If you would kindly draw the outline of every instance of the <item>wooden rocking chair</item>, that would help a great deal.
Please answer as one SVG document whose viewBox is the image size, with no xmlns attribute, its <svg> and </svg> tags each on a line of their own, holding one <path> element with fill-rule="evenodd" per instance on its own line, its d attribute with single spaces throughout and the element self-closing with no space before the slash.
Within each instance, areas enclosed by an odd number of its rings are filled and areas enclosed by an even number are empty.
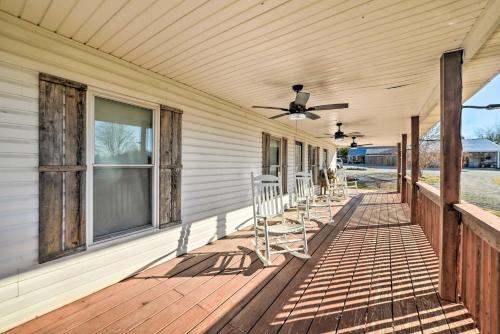
<svg viewBox="0 0 500 334">
<path fill-rule="evenodd" d="M 251 175 L 254 219 L 255 239 L 255 252 L 266 267 L 272 264 L 271 255 L 275 254 L 288 253 L 300 258 L 305 259 L 309 258 L 305 224 L 303 215 L 301 215 L 298 222 L 286 219 L 284 215 L 283 197 L 281 183 L 281 178 L 271 175 L 263 175 L 255 177 L 253 173 Z M 299 234 L 302 236 L 289 239 L 289 235 Z M 300 242 L 302 246 L 294 246 L 290 247 L 290 244 L 296 244 Z M 271 250 L 272 246 L 282 248 L 279 250 Z"/>
<path fill-rule="evenodd" d="M 301 209 L 305 210 L 308 220 L 312 219 L 310 213 L 311 208 L 326 208 L 328 212 L 329 222 L 332 223 L 334 222 L 332 215 L 331 208 L 331 200 L 329 195 L 316 195 L 314 190 L 314 186 L 312 180 L 312 174 L 309 172 L 297 172 L 295 175 L 295 194 L 296 200 L 297 214 L 299 215 Z M 322 218 L 317 216 L 315 218 Z"/>
</svg>

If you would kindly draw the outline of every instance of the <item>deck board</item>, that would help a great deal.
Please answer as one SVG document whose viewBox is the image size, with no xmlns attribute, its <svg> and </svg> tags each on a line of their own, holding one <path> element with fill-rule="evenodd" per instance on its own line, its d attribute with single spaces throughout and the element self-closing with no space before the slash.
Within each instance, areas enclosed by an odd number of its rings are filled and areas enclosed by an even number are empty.
<svg viewBox="0 0 500 334">
<path fill-rule="evenodd" d="M 329 224 L 319 220 L 307 222 L 311 259 L 305 261 L 286 255 L 275 255 L 272 266 L 264 268 L 252 250 L 252 230 L 244 230 L 185 255 L 141 271 L 136 275 L 13 329 L 11 333 L 294 333 L 478 333 L 464 306 L 440 300 L 437 293 L 437 258 L 419 226 L 410 224 L 408 207 L 400 202 L 399 195 L 391 193 L 367 193 L 334 205 L 335 224 Z M 296 212 L 290 212 L 291 219 Z"/>
</svg>

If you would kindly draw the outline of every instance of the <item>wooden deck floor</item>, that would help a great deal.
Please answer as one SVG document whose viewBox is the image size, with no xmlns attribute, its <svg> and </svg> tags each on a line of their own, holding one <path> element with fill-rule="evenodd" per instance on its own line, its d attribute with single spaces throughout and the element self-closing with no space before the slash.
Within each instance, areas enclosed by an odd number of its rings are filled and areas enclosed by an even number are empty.
<svg viewBox="0 0 500 334">
<path fill-rule="evenodd" d="M 252 231 L 242 231 L 203 247 L 194 252 L 159 265 L 121 282 L 45 315 L 12 330 L 12 333 L 213 333 L 346 333 L 377 332 L 418 333 L 422 332 L 445 333 L 478 332 L 463 306 L 442 301 L 437 296 L 437 259 L 419 226 L 410 225 L 406 205 L 399 204 L 399 195 L 387 193 L 372 193 L 358 196 L 343 206 L 335 205 L 335 223 L 326 225 L 318 221 L 310 222 L 310 251 L 312 258 L 307 261 L 281 255 L 275 258 L 273 266 L 264 268 L 251 250 Z"/>
</svg>

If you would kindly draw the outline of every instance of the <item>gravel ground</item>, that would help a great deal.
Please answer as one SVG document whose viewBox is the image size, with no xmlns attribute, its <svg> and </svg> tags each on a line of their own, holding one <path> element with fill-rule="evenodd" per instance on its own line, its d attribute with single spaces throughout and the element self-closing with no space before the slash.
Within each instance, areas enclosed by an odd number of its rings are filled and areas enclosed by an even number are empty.
<svg viewBox="0 0 500 334">
<path fill-rule="evenodd" d="M 496 169 L 464 169 L 462 172 L 462 195 L 463 199 L 478 206 L 489 210 L 500 216 L 500 170 Z M 347 175 L 358 177 L 360 188 L 371 190 L 395 190 L 396 170 L 393 168 L 382 168 L 362 167 L 358 165 L 347 166 Z M 423 175 L 426 182 L 439 189 L 439 170 L 424 170 Z M 355 168 L 362 168 L 365 170 L 351 170 Z"/>
</svg>

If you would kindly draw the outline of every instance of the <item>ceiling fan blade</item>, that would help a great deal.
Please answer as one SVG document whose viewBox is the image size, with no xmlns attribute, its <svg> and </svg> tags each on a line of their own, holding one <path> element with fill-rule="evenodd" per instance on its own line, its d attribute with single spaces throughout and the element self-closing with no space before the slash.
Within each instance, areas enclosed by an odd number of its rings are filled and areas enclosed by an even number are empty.
<svg viewBox="0 0 500 334">
<path fill-rule="evenodd" d="M 363 146 L 370 146 L 374 144 L 358 144 L 358 147 Z"/>
<path fill-rule="evenodd" d="M 310 96 L 310 93 L 302 92 L 298 92 L 296 95 L 295 104 L 305 106 Z"/>
<path fill-rule="evenodd" d="M 345 134 L 345 136 L 358 138 L 364 137 L 365 136 L 358 132 L 353 132 Z"/>
<path fill-rule="evenodd" d="M 307 109 L 308 110 L 327 110 L 340 109 L 344 109 L 349 107 L 348 103 L 342 103 L 338 104 L 333 104 L 314 106 Z"/>
<path fill-rule="evenodd" d="M 268 118 L 270 119 L 274 119 L 289 115 L 288 113 L 285 113 L 277 115 L 270 117 Z"/>
<path fill-rule="evenodd" d="M 285 111 L 289 111 L 288 109 L 284 108 L 275 107 L 261 106 L 252 106 L 252 108 L 270 109 L 277 110 Z"/>
<path fill-rule="evenodd" d="M 320 118 L 321 118 L 321 117 L 315 114 L 310 112 L 306 112 L 306 114 L 305 114 L 307 118 L 312 120 L 316 120 Z"/>
<path fill-rule="evenodd" d="M 326 136 L 328 137 L 313 137 L 316 138 L 329 138 L 334 139 L 330 136 Z"/>
</svg>

